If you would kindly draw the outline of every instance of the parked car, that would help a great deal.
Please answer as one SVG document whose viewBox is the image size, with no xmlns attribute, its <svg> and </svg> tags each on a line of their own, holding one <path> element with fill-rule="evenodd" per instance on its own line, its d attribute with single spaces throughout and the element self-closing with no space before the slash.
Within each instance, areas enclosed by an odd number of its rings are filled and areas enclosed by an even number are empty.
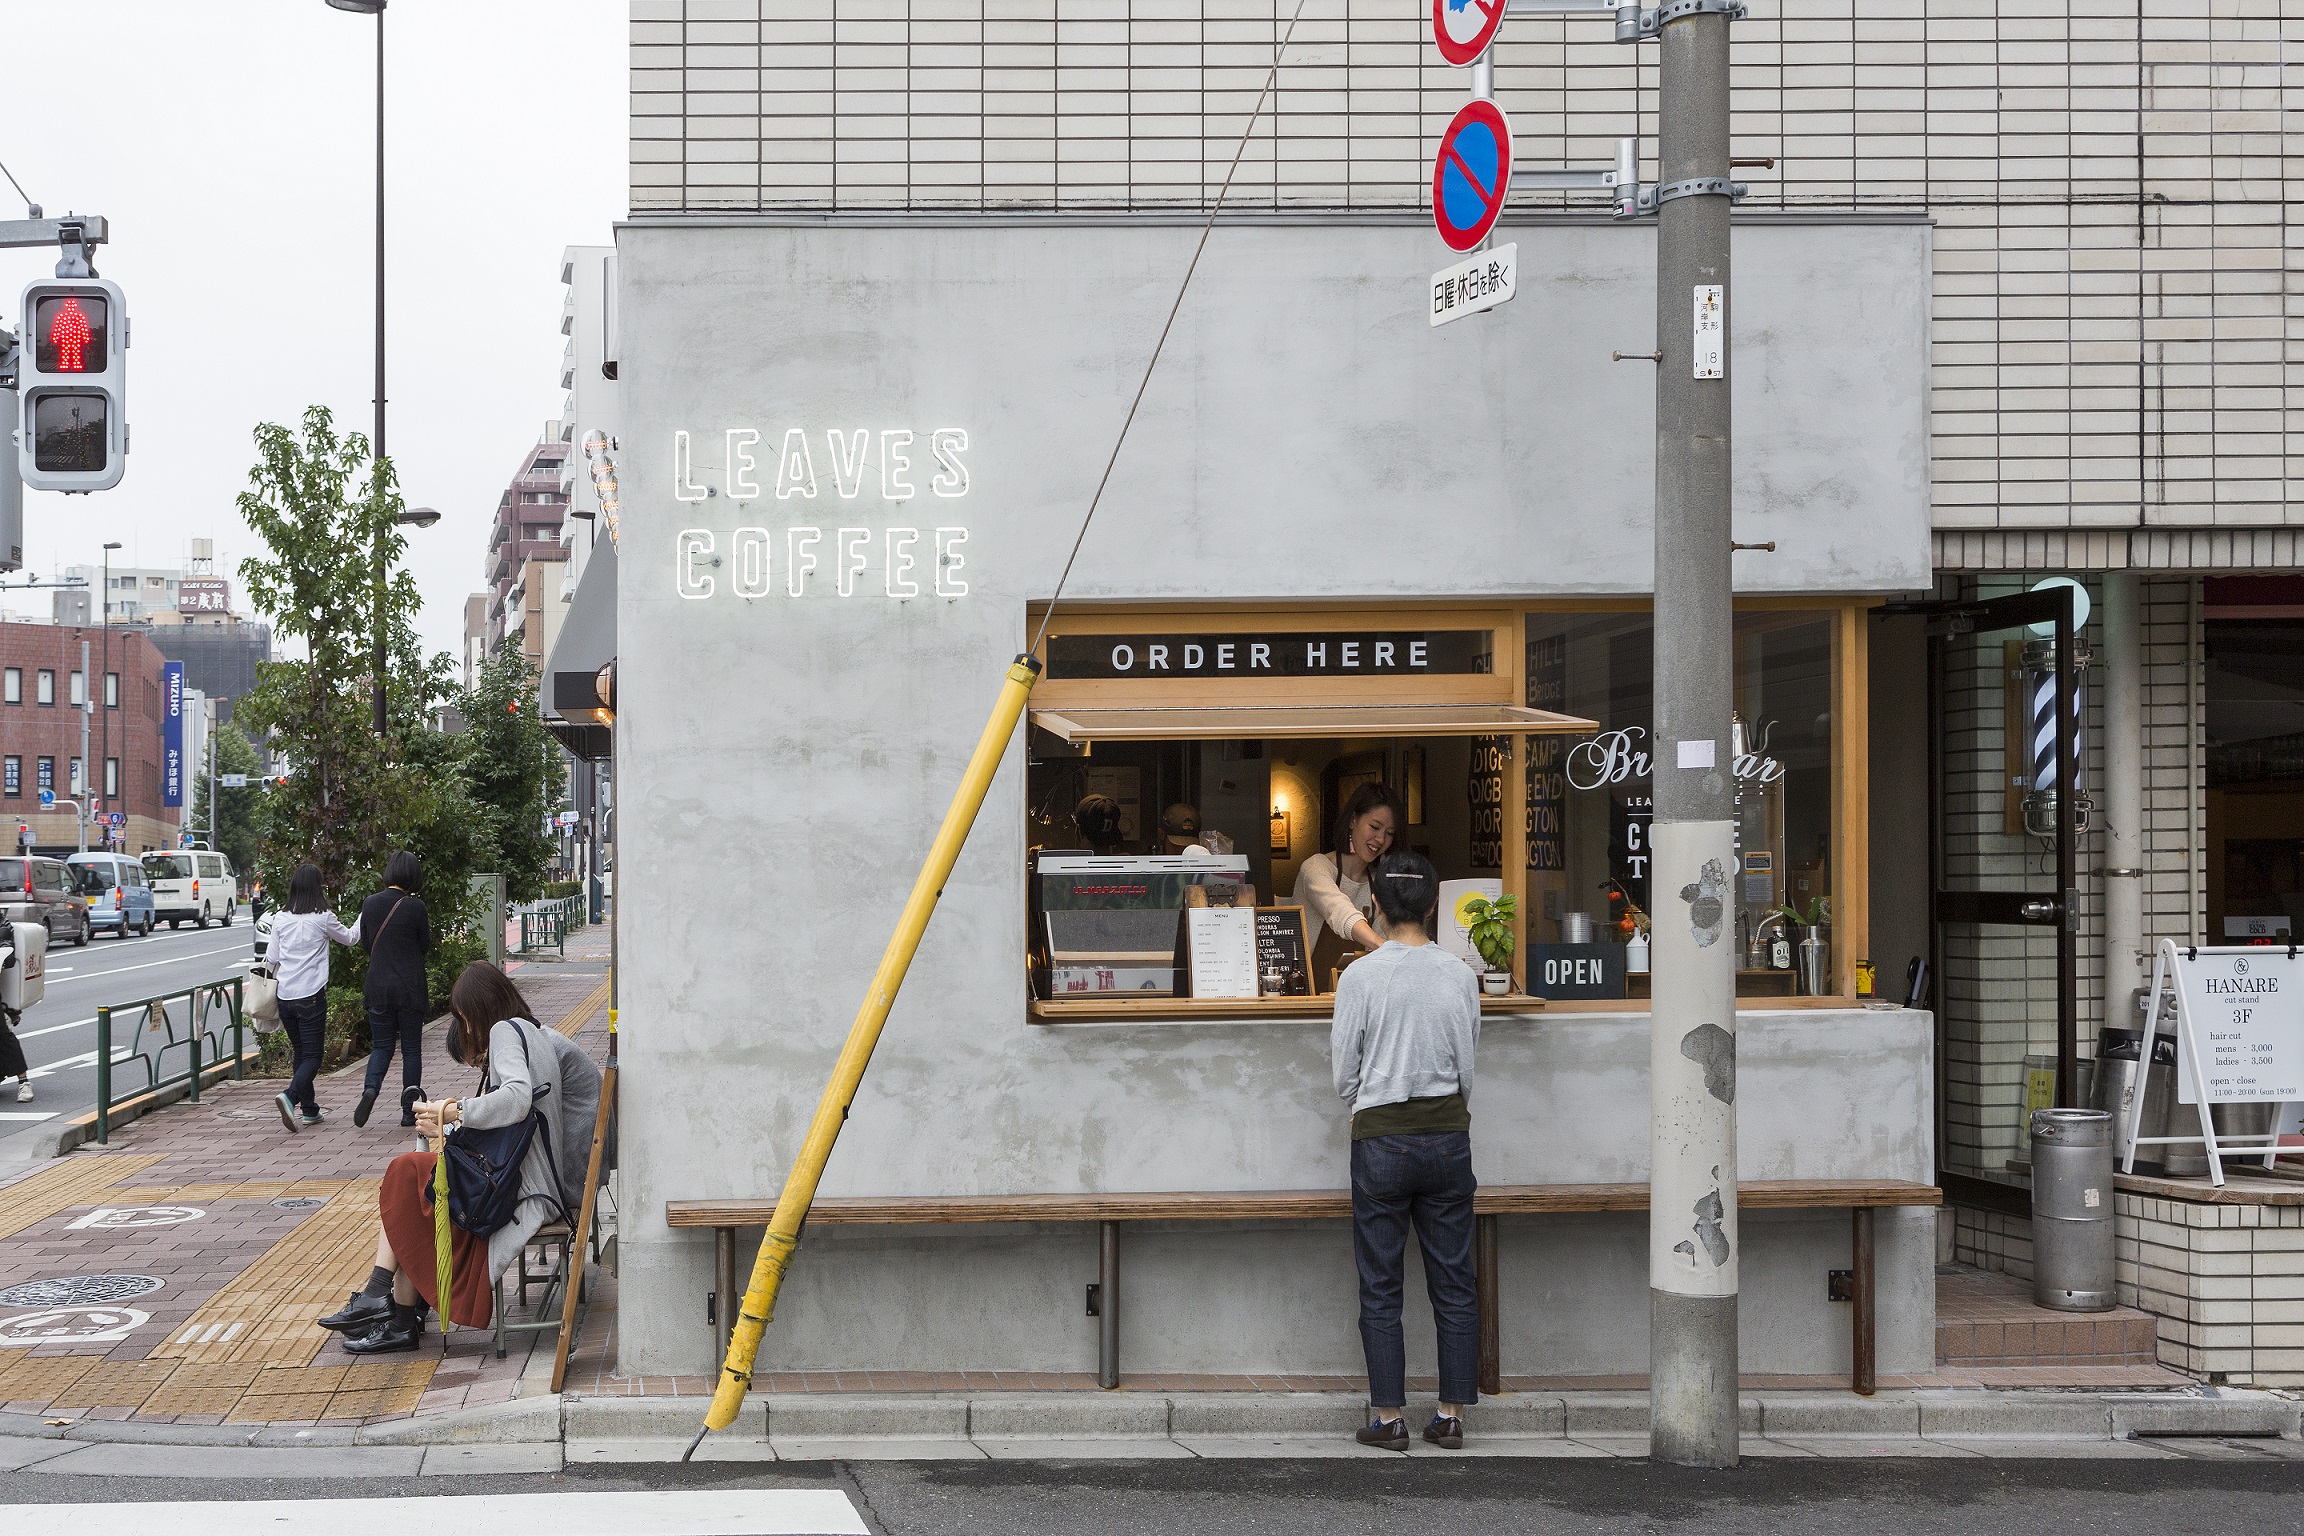
<svg viewBox="0 0 2304 1536">
<path fill-rule="evenodd" d="M 265 960 L 273 930 L 275 913 L 269 911 L 254 920 L 254 935 L 253 958 L 258 964 Z"/>
<path fill-rule="evenodd" d="M 77 888 L 87 901 L 87 921 L 93 929 L 110 929 L 123 939 L 134 933 L 150 934 L 156 923 L 152 892 L 140 862 L 132 855 L 93 852 L 74 855 L 68 860 Z"/>
<path fill-rule="evenodd" d="M 152 892 L 156 918 L 176 929 L 185 920 L 204 930 L 212 920 L 230 926 L 237 911 L 237 874 L 226 855 L 205 849 L 148 852 L 142 856 L 142 864 Z"/>
<path fill-rule="evenodd" d="M 45 922 L 52 943 L 67 939 L 77 945 L 87 944 L 91 931 L 86 899 L 78 893 L 73 874 L 62 860 L 42 856 L 0 857 L 0 917 L 10 922 Z"/>
</svg>

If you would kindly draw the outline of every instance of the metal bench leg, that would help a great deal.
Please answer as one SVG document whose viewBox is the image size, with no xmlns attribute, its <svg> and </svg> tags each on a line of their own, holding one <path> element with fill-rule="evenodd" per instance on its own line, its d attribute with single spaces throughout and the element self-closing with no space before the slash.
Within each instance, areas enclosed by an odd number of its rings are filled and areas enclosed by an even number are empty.
<svg viewBox="0 0 2304 1536">
<path fill-rule="evenodd" d="M 727 1356 L 738 1297 L 735 1287 L 735 1229 L 731 1227 L 715 1228 L 714 1308 L 713 1312 L 717 1355 L 714 1364 L 715 1376 Z"/>
<path fill-rule="evenodd" d="M 1872 1396 L 1876 1390 L 1875 1239 L 1875 1210 L 1861 1206 L 1853 1211 L 1852 1258 L 1853 1281 L 1852 1337 L 1853 1389 L 1857 1395 Z"/>
<path fill-rule="evenodd" d="M 1479 1347 L 1478 1388 L 1483 1394 L 1494 1395 L 1501 1393 L 1501 1361 L 1497 1215 L 1484 1215 L 1476 1218 L 1475 1256 L 1477 1301 L 1479 1313 Z"/>
<path fill-rule="evenodd" d="M 1099 1274 L 1100 1280 L 1098 1385 L 1105 1390 L 1116 1389 L 1119 1384 L 1118 1326 L 1120 1289 L 1119 1276 L 1119 1222 L 1106 1220 L 1099 1223 Z"/>
</svg>

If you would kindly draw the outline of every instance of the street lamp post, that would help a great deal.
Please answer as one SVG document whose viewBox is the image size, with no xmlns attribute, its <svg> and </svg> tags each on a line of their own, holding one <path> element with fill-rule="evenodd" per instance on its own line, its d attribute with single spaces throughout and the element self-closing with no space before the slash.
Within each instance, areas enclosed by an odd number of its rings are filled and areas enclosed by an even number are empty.
<svg viewBox="0 0 2304 1536">
<path fill-rule="evenodd" d="M 374 424 L 371 448 L 376 459 L 386 458 L 386 343 L 385 170 L 385 64 L 383 23 L 387 0 L 326 0 L 333 9 L 376 17 L 375 157 L 374 354 Z M 373 728 L 380 737 L 387 730 L 387 623 L 385 615 L 385 527 L 378 525 L 374 554 L 376 615 L 373 651 Z"/>
</svg>

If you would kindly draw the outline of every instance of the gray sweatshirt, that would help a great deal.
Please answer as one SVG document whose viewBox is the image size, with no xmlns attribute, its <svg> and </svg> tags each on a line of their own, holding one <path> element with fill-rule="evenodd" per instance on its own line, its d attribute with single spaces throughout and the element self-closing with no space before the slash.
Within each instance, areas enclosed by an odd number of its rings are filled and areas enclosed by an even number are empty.
<svg viewBox="0 0 2304 1536">
<path fill-rule="evenodd" d="M 579 1207 L 601 1088 L 600 1070 L 575 1042 L 526 1020 L 504 1020 L 491 1028 L 485 1092 L 461 1102 L 461 1123 L 481 1130 L 517 1124 L 528 1118 L 542 1089 L 551 1139 L 550 1156 L 541 1135 L 531 1145 L 521 1167 L 521 1197 L 513 1222 L 490 1236 L 490 1279 L 500 1276 L 543 1222 L 561 1211 L 553 1197 L 553 1165 L 556 1161 L 560 1178 L 559 1196 L 571 1214 Z"/>
<path fill-rule="evenodd" d="M 1394 941 L 1355 961 L 1342 975 L 1334 1007 L 1331 1046 L 1335 1090 L 1355 1113 L 1377 1106 L 1462 1093 L 1469 1102 L 1480 1017 L 1477 983 L 1469 966 L 1437 944 L 1410 947 Z"/>
</svg>

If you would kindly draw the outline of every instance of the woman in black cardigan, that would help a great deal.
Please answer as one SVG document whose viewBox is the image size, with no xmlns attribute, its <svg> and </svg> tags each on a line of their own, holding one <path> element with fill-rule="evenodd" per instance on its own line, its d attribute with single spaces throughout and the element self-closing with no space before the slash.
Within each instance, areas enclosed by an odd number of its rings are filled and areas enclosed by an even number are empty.
<svg viewBox="0 0 2304 1536">
<path fill-rule="evenodd" d="M 414 892 L 421 882 L 421 865 L 415 855 L 405 850 L 394 853 L 385 870 L 386 887 L 363 902 L 358 930 L 369 957 L 363 1000 L 372 1036 L 372 1050 L 354 1117 L 356 1127 L 367 1123 L 397 1043 L 402 1058 L 404 1089 L 421 1082 L 421 1035 L 428 1009 L 426 962 L 431 938 L 425 904 Z M 414 1126 L 414 1116 L 404 1108 L 401 1125 Z"/>
</svg>

